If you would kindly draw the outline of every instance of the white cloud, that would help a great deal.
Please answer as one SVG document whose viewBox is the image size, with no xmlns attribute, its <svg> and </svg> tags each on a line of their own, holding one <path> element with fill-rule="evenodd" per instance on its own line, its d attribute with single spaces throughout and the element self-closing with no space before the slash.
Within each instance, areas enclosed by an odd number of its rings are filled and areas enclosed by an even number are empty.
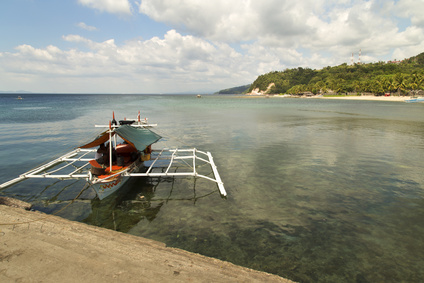
<svg viewBox="0 0 424 283">
<path fill-rule="evenodd" d="M 177 27 L 186 29 L 190 33 L 191 33 L 214 40 L 221 40 L 231 42 L 240 42 L 272 37 L 289 37 L 310 34 L 316 28 L 307 25 L 306 21 L 316 11 L 322 11 L 322 7 L 316 3 L 323 2 L 310 0 L 302 1 L 280 0 L 235 0 L 231 1 L 221 0 L 210 1 L 192 0 L 182 0 L 178 1 L 168 0 L 143 0 L 140 5 L 139 11 L 147 15 L 157 21 L 169 23 Z"/>
<path fill-rule="evenodd" d="M 273 48 L 302 49 L 313 53 L 330 51 L 339 60 L 351 53 L 361 48 L 376 58 L 384 54 L 389 54 L 395 45 L 400 48 L 407 47 L 412 43 L 398 28 L 399 17 L 411 18 L 412 24 L 418 27 L 415 31 L 419 39 L 424 33 L 421 26 L 424 21 L 424 14 L 419 11 L 424 10 L 424 1 L 408 0 L 391 1 L 375 0 L 348 0 L 342 1 L 306 0 L 302 1 L 280 0 L 235 0 L 231 1 L 221 0 L 210 1 L 196 0 L 144 0 L 140 3 L 139 11 L 158 21 L 167 23 L 190 34 L 216 41 L 230 42 L 248 42 L 254 41 L 265 47 Z"/>
<path fill-rule="evenodd" d="M 408 45 L 402 46 L 402 48 L 396 47 L 398 46 L 393 46 L 395 49 L 393 53 L 393 58 L 398 60 L 402 60 L 409 57 L 418 55 L 424 51 L 424 37 L 423 30 L 419 28 L 415 27 L 409 27 L 403 32 L 398 36 L 402 37 L 403 41 L 409 43 Z"/>
<path fill-rule="evenodd" d="M 81 42 L 86 43 L 90 43 L 91 41 L 79 35 L 69 35 L 61 37 L 66 41 L 71 42 L 77 42 L 77 43 Z"/>
<path fill-rule="evenodd" d="M 126 15 L 130 15 L 132 13 L 131 10 L 131 5 L 128 0 L 78 0 L 79 3 L 90 8 L 92 8 L 101 12 L 106 12 L 114 14 Z"/>
<path fill-rule="evenodd" d="M 87 24 L 83 22 L 79 22 L 81 23 L 76 24 L 79 28 L 89 31 L 96 31 L 97 29 L 96 27 L 87 25 Z"/>
<path fill-rule="evenodd" d="M 316 16 L 312 17 L 308 20 L 311 26 L 316 26 L 316 31 L 310 38 L 303 41 L 301 45 L 312 50 L 328 50 L 335 56 L 358 51 L 361 48 L 371 53 L 382 55 L 389 52 L 392 47 L 392 43 L 398 45 L 403 43 L 397 39 L 398 33 L 398 28 L 394 23 L 382 15 L 375 14 L 372 6 L 370 2 L 367 3 L 357 3 L 359 4 L 348 8 L 334 8 L 327 13 L 328 21 L 323 21 Z"/>
<path fill-rule="evenodd" d="M 399 0 L 396 5 L 396 10 L 399 14 L 403 16 L 403 17 L 410 18 L 412 24 L 418 26 L 422 28 L 424 27 L 424 1 L 420 0 Z"/>
<path fill-rule="evenodd" d="M 113 92 L 170 92 L 203 89 L 216 90 L 236 84 L 244 84 L 253 81 L 261 71 L 276 67 L 273 57 L 267 62 L 257 63 L 257 57 L 249 55 L 243 55 L 224 43 L 215 43 L 193 36 L 184 36 L 171 29 L 163 38 L 155 37 L 148 40 L 131 40 L 120 46 L 112 39 L 102 42 L 96 42 L 78 35 L 67 35 L 62 38 L 69 43 L 83 44 L 88 51 L 83 52 L 76 49 L 62 50 L 54 46 L 49 46 L 45 48 L 38 48 L 28 45 L 19 45 L 13 53 L 5 52 L 0 54 L 0 83 L 10 90 L 14 87 L 7 84 L 14 82 L 9 78 L 26 77 L 27 85 L 36 84 L 40 81 L 52 81 L 48 84 L 44 83 L 40 91 L 55 91 L 55 88 L 60 89 L 60 84 L 78 79 L 78 83 L 70 86 L 68 91 L 78 91 L 78 87 L 96 84 L 98 91 Z"/>
</svg>

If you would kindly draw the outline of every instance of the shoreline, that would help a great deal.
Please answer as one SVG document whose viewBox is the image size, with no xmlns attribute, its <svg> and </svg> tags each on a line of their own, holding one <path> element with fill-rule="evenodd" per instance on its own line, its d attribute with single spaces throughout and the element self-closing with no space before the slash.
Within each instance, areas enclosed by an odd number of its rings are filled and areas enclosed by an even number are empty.
<svg viewBox="0 0 424 283">
<path fill-rule="evenodd" d="M 386 101 L 403 102 L 406 100 L 410 99 L 413 97 L 403 96 L 378 96 L 368 95 L 365 95 L 361 96 L 351 96 L 331 97 L 316 97 L 317 100 L 318 99 L 332 99 L 351 100 L 360 100 L 379 101 Z M 311 97 L 314 98 L 316 98 L 315 97 Z"/>
<path fill-rule="evenodd" d="M 1 267 L 0 282 L 88 282 L 166 282 L 280 282 L 287 283 L 294 282 L 275 275 L 243 267 L 224 261 L 179 249 L 168 247 L 163 243 L 129 234 L 89 225 L 36 211 L 28 211 L 21 208 L 0 205 L 0 240 L 2 244 L 0 248 Z"/>
<path fill-rule="evenodd" d="M 313 99 L 327 99 L 350 100 L 357 100 L 380 101 L 404 102 L 407 100 L 414 98 L 410 96 L 380 96 L 368 95 L 356 96 L 352 95 L 340 96 L 333 97 L 315 96 L 301 97 L 303 96 L 295 96 L 287 95 L 289 96 L 277 95 L 257 95 L 245 94 L 244 97 L 257 98 L 269 98 L 273 97 L 280 98 L 290 98 Z"/>
</svg>

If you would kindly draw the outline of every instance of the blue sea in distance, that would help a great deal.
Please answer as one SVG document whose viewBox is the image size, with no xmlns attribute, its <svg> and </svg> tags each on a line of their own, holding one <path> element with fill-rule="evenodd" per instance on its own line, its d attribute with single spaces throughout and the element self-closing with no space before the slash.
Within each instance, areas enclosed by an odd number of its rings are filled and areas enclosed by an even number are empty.
<svg viewBox="0 0 424 283">
<path fill-rule="evenodd" d="M 160 241 L 167 245 L 213 257 L 301 282 L 424 282 L 424 103 L 276 98 L 252 98 L 244 96 L 227 96 L 205 95 L 197 99 L 195 95 L 117 95 L 22 94 L 23 100 L 16 100 L 17 94 L 0 94 L 0 183 L 4 182 L 88 141 L 101 131 L 93 125 L 108 123 L 114 110 L 117 119 L 136 117 L 138 111 L 152 123 L 158 123 L 157 132 L 164 137 L 155 147 L 194 147 L 212 153 L 228 193 L 227 199 L 221 198 L 216 185 L 210 182 L 190 179 L 134 178 L 118 193 L 102 201 L 98 200 L 92 190 L 86 190 L 73 204 L 61 211 L 84 187 L 85 181 L 28 180 L 1 191 L 1 195 L 14 197 L 33 203 L 35 209 L 70 219 Z"/>
</svg>

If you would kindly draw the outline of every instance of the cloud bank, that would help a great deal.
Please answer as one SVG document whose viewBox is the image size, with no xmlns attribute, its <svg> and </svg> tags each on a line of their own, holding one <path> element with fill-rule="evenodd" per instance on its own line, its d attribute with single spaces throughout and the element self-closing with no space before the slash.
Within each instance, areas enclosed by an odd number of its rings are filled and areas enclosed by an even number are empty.
<svg viewBox="0 0 424 283">
<path fill-rule="evenodd" d="M 351 1 L 341 1 L 305 0 L 301 1 L 281 0 L 263 0 L 259 1 L 241 0 L 226 1 L 218 0 L 206 3 L 198 0 L 143 0 L 139 7 L 139 11 L 160 22 L 166 22 L 188 33 L 214 41 L 233 42 L 246 42 L 253 41 L 270 48 L 307 49 L 311 52 L 320 52 L 328 50 L 340 58 L 361 48 L 367 51 L 371 57 L 389 53 L 394 46 L 400 48 L 419 44 L 422 40 L 424 15 L 419 8 L 424 8 L 424 1 L 401 0 L 397 1 L 367 1 L 363 0 Z M 399 21 L 411 19 L 412 25 L 404 31 L 400 31 L 398 27 Z M 416 51 L 422 51 L 417 46 Z"/>
</svg>

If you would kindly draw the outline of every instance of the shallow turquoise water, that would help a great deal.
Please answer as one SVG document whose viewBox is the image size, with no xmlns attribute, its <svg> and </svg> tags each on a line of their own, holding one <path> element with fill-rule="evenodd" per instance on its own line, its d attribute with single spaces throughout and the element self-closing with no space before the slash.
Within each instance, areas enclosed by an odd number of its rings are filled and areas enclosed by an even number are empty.
<svg viewBox="0 0 424 283">
<path fill-rule="evenodd" d="M 200 99 L 193 96 L 81 95 L 29 95 L 19 102 L 13 95 L 0 95 L 1 142 L 0 159 L 9 161 L 0 165 L 0 183 L 88 140 L 98 132 L 91 126 L 109 120 L 113 109 L 118 118 L 135 116 L 139 110 L 152 121 L 159 124 L 157 131 L 165 137 L 156 147 L 194 147 L 212 152 L 228 193 L 228 199 L 222 199 L 214 185 L 204 181 L 160 179 L 134 179 L 118 194 L 101 202 L 94 198 L 93 192 L 87 190 L 78 201 L 59 214 L 64 217 L 157 240 L 173 246 L 276 274 L 301 282 L 424 282 L 424 255 L 424 176 L 424 104 L 410 104 L 395 102 L 351 101 L 272 98 L 248 98 L 240 96 L 204 96 Z M 28 180 L 0 193 L 33 202 L 36 209 L 53 213 L 68 204 L 85 184 L 81 181 L 55 182 Z"/>
</svg>

